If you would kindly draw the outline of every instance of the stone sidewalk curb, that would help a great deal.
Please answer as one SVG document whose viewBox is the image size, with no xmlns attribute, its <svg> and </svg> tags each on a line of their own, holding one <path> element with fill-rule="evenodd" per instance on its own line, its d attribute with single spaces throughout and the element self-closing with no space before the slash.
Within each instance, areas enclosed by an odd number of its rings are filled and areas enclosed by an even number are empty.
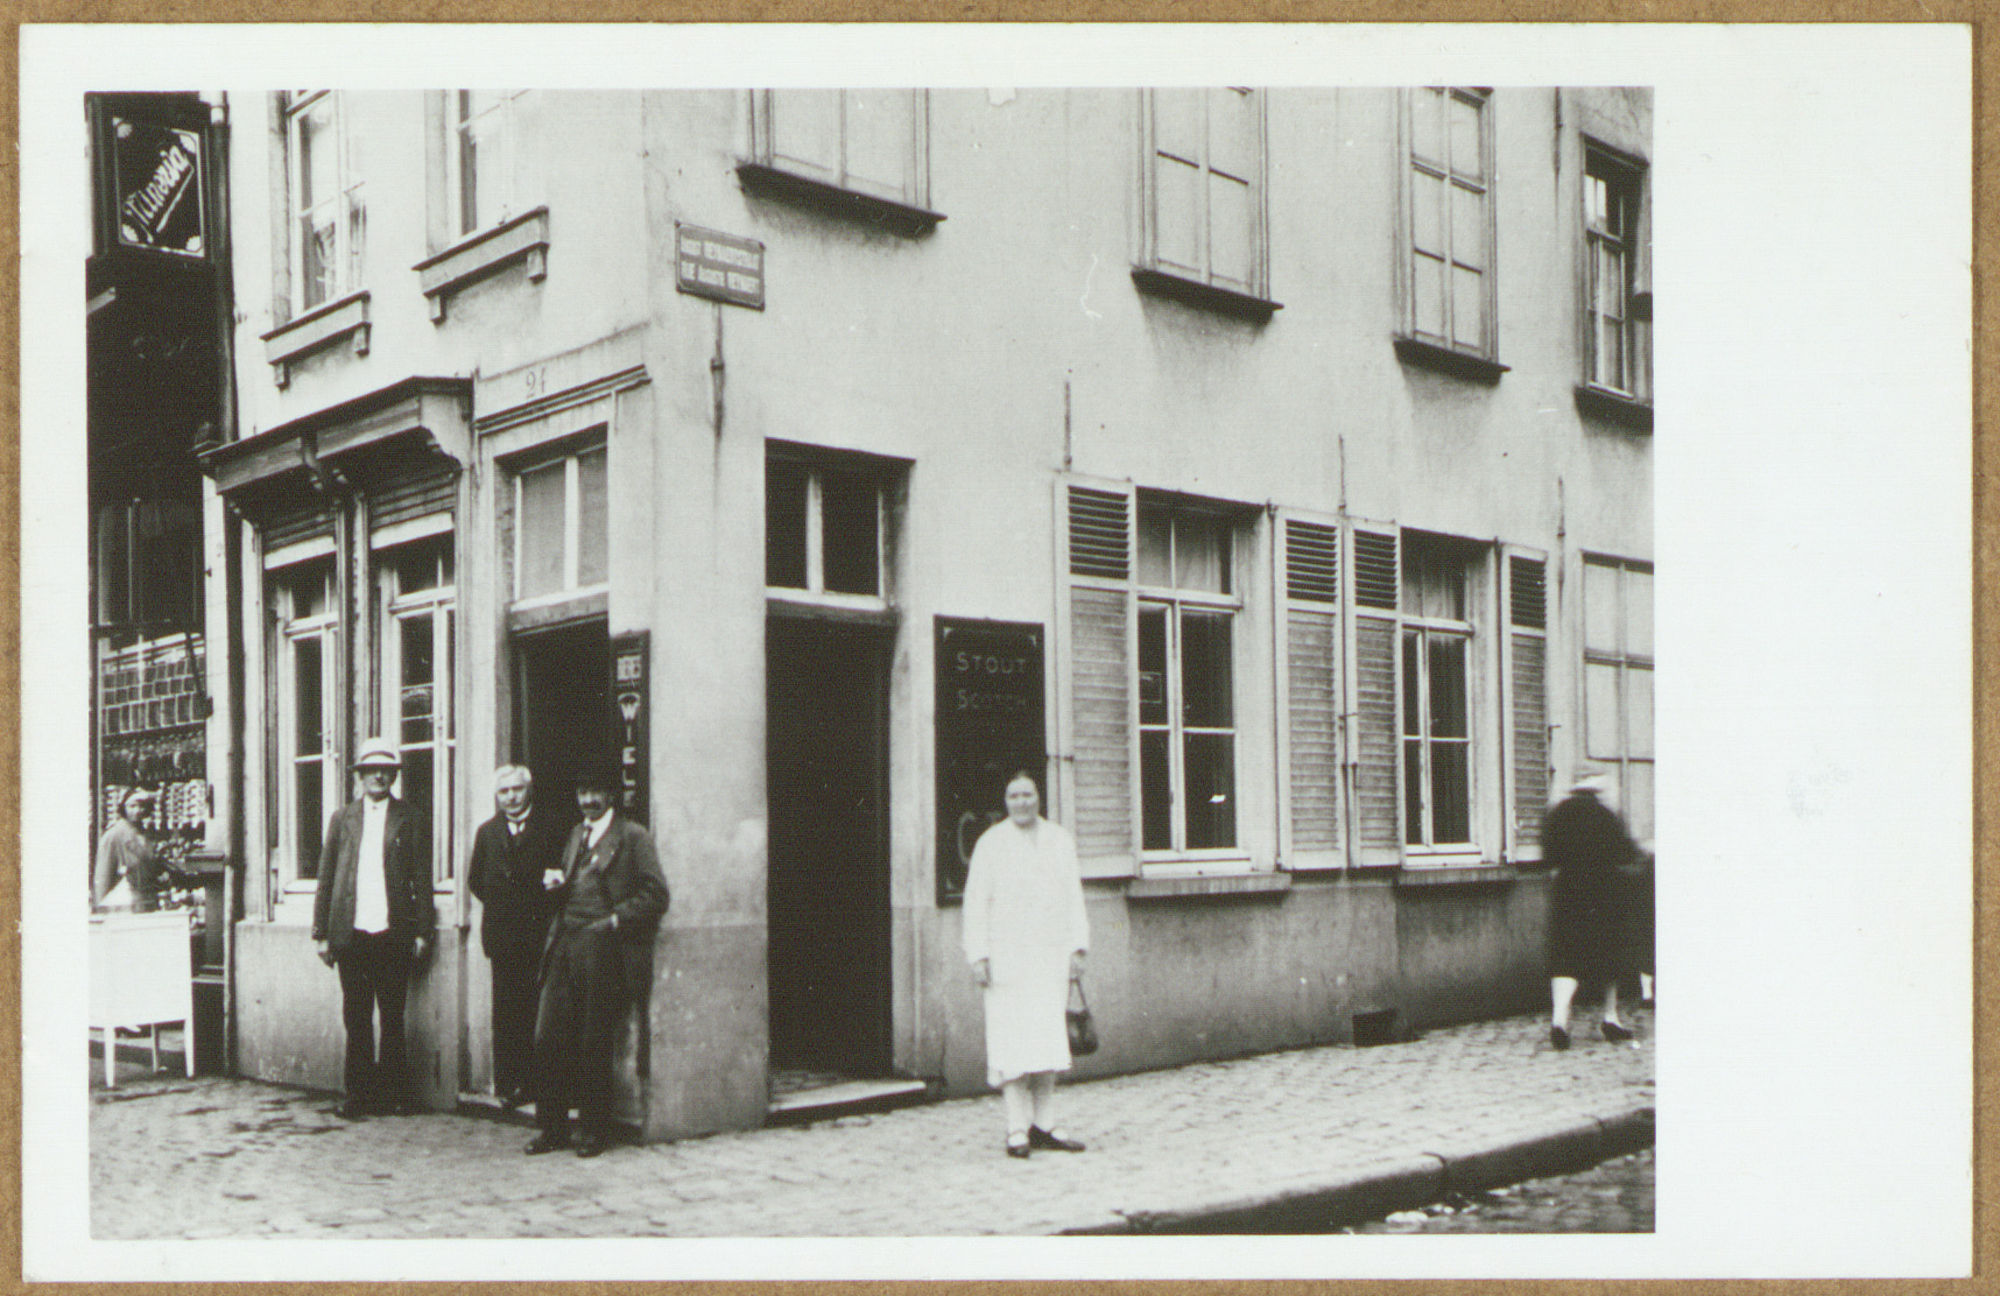
<svg viewBox="0 0 2000 1296">
<path fill-rule="evenodd" d="M 1440 1201 L 1450 1193 L 1474 1193 L 1530 1179 L 1574 1172 L 1654 1145 L 1655 1110 L 1650 1105 L 1576 1123 L 1389 1162 L 1332 1178 L 1307 1176 L 1246 1196 L 1217 1201 L 1193 1201 L 1156 1208 L 1119 1211 L 1116 1219 L 1059 1229 L 1066 1236 L 1106 1236 L 1146 1234 L 1321 1233 Z"/>
</svg>

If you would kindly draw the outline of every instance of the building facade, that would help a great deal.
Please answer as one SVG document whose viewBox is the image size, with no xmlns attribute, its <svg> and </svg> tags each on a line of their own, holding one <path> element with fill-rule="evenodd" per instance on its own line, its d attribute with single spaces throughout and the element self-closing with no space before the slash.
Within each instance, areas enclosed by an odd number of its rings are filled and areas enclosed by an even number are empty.
<svg viewBox="0 0 2000 1296">
<path fill-rule="evenodd" d="M 961 959 L 957 896 L 971 839 L 999 813 L 1005 776 L 1027 767 L 1081 848 L 1093 937 L 1089 982 L 1105 1041 L 1082 1076 L 1304 1044 L 1377 1040 L 1540 1002 L 1549 878 L 1537 862 L 1539 816 L 1581 761 L 1611 768 L 1636 834 L 1651 837 L 1650 94 L 1640 89 L 299 92 L 230 101 L 237 426 L 205 459 L 218 554 L 209 593 L 228 607 L 240 677 L 221 720 L 242 742 L 228 794 L 245 897 L 233 964 L 237 1068 L 257 1077 L 333 1087 L 340 1059 L 338 989 L 308 939 L 318 840 L 363 738 L 389 735 L 405 754 L 401 796 L 430 810 L 443 943 L 411 998 L 411 1040 L 430 1102 L 490 1090 L 487 982 L 463 860 L 501 762 L 528 763 L 544 804 L 562 805 L 580 760 L 620 758 L 628 810 L 654 831 L 672 891 L 649 1004 L 627 1050 L 626 1114 L 651 1138 L 760 1124 L 784 1076 L 907 1077 L 967 1093 L 983 1086 L 981 1005 Z"/>
</svg>

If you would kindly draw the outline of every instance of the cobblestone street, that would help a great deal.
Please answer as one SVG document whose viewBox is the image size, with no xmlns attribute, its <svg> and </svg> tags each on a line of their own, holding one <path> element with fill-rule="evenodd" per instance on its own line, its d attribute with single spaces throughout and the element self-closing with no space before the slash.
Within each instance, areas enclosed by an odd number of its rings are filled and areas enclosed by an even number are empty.
<svg viewBox="0 0 2000 1296">
<path fill-rule="evenodd" d="M 1003 1157 L 998 1097 L 964 1099 L 816 1123 L 617 1150 L 597 1160 L 521 1155 L 532 1131 L 497 1120 L 452 1114 L 340 1120 L 330 1097 L 234 1079 L 161 1077 L 94 1091 L 91 1113 L 92 1232 L 101 1238 L 350 1237 L 385 1238 L 1023 1234 L 1227 1229 L 1233 1219 L 1267 1230 L 1272 1207 L 1359 1190 L 1379 1214 L 1624 1152 L 1604 1131 L 1649 1116 L 1654 1105 L 1652 1019 L 1639 1015 L 1636 1045 L 1607 1045 L 1588 1031 L 1568 1053 L 1549 1049 L 1543 1017 L 1522 1017 L 1437 1030 L 1407 1044 L 1303 1050 L 1106 1079 L 1062 1090 L 1063 1123 L 1091 1146 L 1083 1156 L 1042 1153 L 1023 1163 Z"/>
<path fill-rule="evenodd" d="M 1656 1167 L 1653 1149 L 1612 1159 L 1578 1174 L 1533 1180 L 1500 1188 L 1342 1229 L 1351 1234 L 1560 1233 L 1611 1233 L 1650 1232 L 1654 1225 Z"/>
</svg>

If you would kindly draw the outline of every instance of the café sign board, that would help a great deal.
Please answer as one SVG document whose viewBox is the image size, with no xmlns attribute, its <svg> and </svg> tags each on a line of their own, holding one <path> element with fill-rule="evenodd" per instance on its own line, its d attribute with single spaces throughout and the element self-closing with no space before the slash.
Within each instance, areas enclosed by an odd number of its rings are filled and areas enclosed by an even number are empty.
<svg viewBox="0 0 2000 1296">
<path fill-rule="evenodd" d="M 618 810 L 635 822 L 650 824 L 648 799 L 649 741 L 649 690 L 648 667 L 649 631 L 636 631 L 615 635 L 612 645 L 614 727 L 617 734 L 619 775 Z"/>
<path fill-rule="evenodd" d="M 765 303 L 764 266 L 765 249 L 762 242 L 676 221 L 677 288 L 681 292 L 762 310 Z"/>
<path fill-rule="evenodd" d="M 112 123 L 117 240 L 123 246 L 192 259 L 206 258 L 202 137 L 200 131 L 114 117 Z"/>
<path fill-rule="evenodd" d="M 936 892 L 941 902 L 962 896 L 970 856 L 980 834 L 1004 816 L 1004 787 L 1009 775 L 1025 769 L 1046 786 L 1044 626 L 1035 624 L 939 617 L 935 620 L 936 863 Z"/>
</svg>

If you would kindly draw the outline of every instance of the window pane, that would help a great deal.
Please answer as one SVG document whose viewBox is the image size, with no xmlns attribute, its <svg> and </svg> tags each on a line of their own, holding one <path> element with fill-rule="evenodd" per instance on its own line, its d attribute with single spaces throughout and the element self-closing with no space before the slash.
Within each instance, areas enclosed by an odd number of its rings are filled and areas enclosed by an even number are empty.
<svg viewBox="0 0 2000 1296">
<path fill-rule="evenodd" d="M 1173 584 L 1171 568 L 1172 516 L 1162 508 L 1141 504 L 1138 511 L 1138 579 L 1140 584 L 1163 587 Z"/>
<path fill-rule="evenodd" d="M 1435 89 L 1418 89 L 1411 94 L 1412 118 L 1412 150 L 1415 155 L 1442 165 L 1445 160 L 1442 129 L 1442 92 Z"/>
<path fill-rule="evenodd" d="M 1403 690 L 1402 731 L 1406 736 L 1421 735 L 1420 676 L 1420 631 L 1404 631 L 1402 643 L 1402 686 Z"/>
<path fill-rule="evenodd" d="M 1625 390 L 1623 346 L 1623 328 L 1617 320 L 1601 315 L 1597 318 L 1595 332 L 1595 359 L 1593 379 L 1601 385 L 1618 390 Z"/>
<path fill-rule="evenodd" d="M 1423 808 L 1422 741 L 1410 737 L 1403 742 L 1404 774 L 1405 839 L 1407 844 L 1424 844 Z"/>
<path fill-rule="evenodd" d="M 1169 765 L 1170 735 L 1166 730 L 1149 730 L 1140 734 L 1141 754 L 1142 848 L 1148 850 L 1171 850 L 1171 778 Z"/>
<path fill-rule="evenodd" d="M 1185 162 L 1198 164 L 1202 159 L 1203 117 L 1202 89 L 1162 88 L 1152 92 L 1154 118 L 1155 148 L 1158 153 L 1171 155 Z"/>
<path fill-rule="evenodd" d="M 1163 605 L 1147 604 L 1141 606 L 1139 614 L 1139 710 L 1141 725 L 1165 725 L 1170 721 L 1167 694 L 1167 610 Z"/>
<path fill-rule="evenodd" d="M 334 95 L 327 95 L 316 101 L 296 118 L 296 146 L 298 150 L 299 192 L 296 196 L 296 205 L 301 212 L 324 202 L 339 193 L 339 158 Z"/>
<path fill-rule="evenodd" d="M 310 309 L 331 299 L 334 294 L 334 275 L 338 260 L 337 233 L 330 205 L 301 219 L 301 241 L 302 247 L 301 282 L 302 308 Z"/>
<path fill-rule="evenodd" d="M 1608 231 L 1607 189 L 1603 177 L 1595 175 L 1587 175 L 1585 182 L 1585 201 L 1587 222 L 1591 228 Z"/>
<path fill-rule="evenodd" d="M 870 483 L 832 473 L 822 475 L 823 585 L 829 591 L 868 595 L 880 594 L 880 561 L 877 489 Z"/>
<path fill-rule="evenodd" d="M 1188 734 L 1185 740 L 1185 777 L 1187 805 L 1187 849 L 1210 849 L 1231 848 L 1236 845 L 1234 803 L 1233 736 L 1225 734 Z"/>
<path fill-rule="evenodd" d="M 319 756 L 323 745 L 323 711 L 322 640 L 316 635 L 294 640 L 292 644 L 294 684 L 294 730 L 296 737 L 292 754 L 300 756 Z"/>
<path fill-rule="evenodd" d="M 520 597 L 529 597 L 556 592 L 563 587 L 565 464 L 561 461 L 520 474 L 519 563 L 517 586 Z"/>
<path fill-rule="evenodd" d="M 1585 667 L 1586 704 L 1586 754 L 1593 758 L 1616 758 L 1622 754 L 1619 748 L 1618 683 L 1619 668 L 1615 666 L 1587 663 Z"/>
<path fill-rule="evenodd" d="M 295 569 L 288 581 L 291 592 L 290 618 L 295 621 L 325 615 L 329 607 L 329 573 L 324 565 L 314 564 Z"/>
<path fill-rule="evenodd" d="M 1605 564 L 1586 562 L 1584 570 L 1585 636 L 1585 648 L 1614 652 L 1619 649 L 1617 590 L 1619 569 Z"/>
<path fill-rule="evenodd" d="M 1429 672 L 1429 735 L 1435 738 L 1447 737 L 1456 738 L 1469 736 L 1467 712 L 1466 673 L 1467 640 L 1456 636 L 1433 634 L 1428 636 L 1427 653 Z"/>
<path fill-rule="evenodd" d="M 294 772 L 296 792 L 295 807 L 297 819 L 293 827 L 293 839 L 296 845 L 296 864 L 298 876 L 306 881 L 316 878 L 321 848 L 324 823 L 323 786 L 323 761 L 316 759 L 296 762 Z"/>
<path fill-rule="evenodd" d="M 1402 602 L 1405 611 L 1425 617 L 1467 620 L 1467 575 L 1465 561 L 1454 552 L 1411 538 L 1404 547 Z"/>
<path fill-rule="evenodd" d="M 1247 183 L 1219 175 L 1210 175 L 1210 231 L 1209 244 L 1211 276 L 1215 280 L 1246 291 L 1250 288 L 1254 238 L 1252 192 Z"/>
<path fill-rule="evenodd" d="M 1629 762 L 1624 768 L 1621 791 L 1623 809 L 1629 831 L 1641 843 L 1651 842 L 1655 832 L 1654 805 L 1654 766 L 1652 762 Z"/>
<path fill-rule="evenodd" d="M 1181 589 L 1224 594 L 1230 593 L 1230 527 L 1223 519 L 1197 514 L 1181 514 L 1174 520 L 1174 553 L 1178 569 L 1174 583 Z"/>
<path fill-rule="evenodd" d="M 1198 271 L 1204 270 L 1200 249 L 1201 170 L 1196 165 L 1161 156 L 1155 160 L 1155 210 L 1156 256 L 1160 262 Z"/>
<path fill-rule="evenodd" d="M 1432 784 L 1431 788 L 1432 844 L 1463 843 L 1470 840 L 1469 811 L 1468 742 L 1451 741 L 1431 743 L 1430 751 Z"/>
<path fill-rule="evenodd" d="M 840 91 L 820 89 L 786 89 L 769 91 L 771 152 L 773 161 L 832 180 L 838 175 Z"/>
<path fill-rule="evenodd" d="M 1628 717 L 1628 750 L 1625 755 L 1650 758 L 1654 755 L 1653 728 L 1653 671 L 1646 668 L 1628 668 L 1626 674 Z"/>
<path fill-rule="evenodd" d="M 432 590 L 449 581 L 448 559 L 449 547 L 435 542 L 420 542 L 397 547 L 388 557 L 396 576 L 396 593 L 404 595 Z"/>
<path fill-rule="evenodd" d="M 1486 264 L 1485 194 L 1454 185 L 1451 194 L 1452 244 L 1451 249 L 1452 257 L 1459 265 L 1481 270 Z"/>
<path fill-rule="evenodd" d="M 1481 351 L 1486 348 L 1485 311 L 1483 277 L 1480 272 L 1454 266 L 1452 273 L 1452 338 L 1454 345 Z"/>
<path fill-rule="evenodd" d="M 1476 103 L 1455 95 L 1450 97 L 1451 165 L 1454 174 L 1475 178 L 1482 177 L 1484 173 L 1480 132 L 1480 106 Z"/>
<path fill-rule="evenodd" d="M 397 621 L 401 667 L 399 714 L 400 718 L 400 741 L 404 743 L 429 742 L 433 736 L 434 630 L 431 614 L 402 617 Z"/>
<path fill-rule="evenodd" d="M 1412 258 L 1414 310 L 1414 328 L 1418 333 L 1439 337 L 1444 336 L 1444 262 L 1419 253 Z"/>
<path fill-rule="evenodd" d="M 1442 240 L 1444 227 L 1445 180 L 1419 171 L 1412 174 L 1411 188 L 1412 202 L 1412 236 L 1415 249 L 1441 256 L 1445 250 Z"/>
<path fill-rule="evenodd" d="M 1209 119 L 1208 123 L 1209 161 L 1210 168 L 1243 181 L 1253 181 L 1258 177 L 1259 125 L 1256 94 L 1247 90 L 1215 87 L 1207 92 Z"/>
<path fill-rule="evenodd" d="M 1597 262 L 1594 274 L 1594 299 L 1596 308 L 1600 313 L 1622 319 L 1626 313 L 1624 299 L 1625 287 L 1624 256 L 1622 250 L 1609 243 L 1599 242 L 1596 247 Z"/>
<path fill-rule="evenodd" d="M 403 751 L 403 766 L 400 776 L 398 794 L 402 800 L 428 816 L 433 807 L 433 752 L 429 747 Z"/>
<path fill-rule="evenodd" d="M 913 93 L 906 89 L 847 90 L 847 181 L 848 186 L 895 198 L 906 196 L 909 163 L 913 150 Z"/>
<path fill-rule="evenodd" d="M 1233 725 L 1233 666 L 1231 650 L 1231 621 L 1229 613 L 1185 611 L 1182 615 L 1182 696 L 1184 724 L 1194 728 L 1221 728 Z"/>
<path fill-rule="evenodd" d="M 1625 652 L 1651 657 L 1654 651 L 1653 634 L 1653 572 L 1627 569 L 1625 573 Z"/>
<path fill-rule="evenodd" d="M 806 545 L 807 472 L 802 465 L 774 459 L 766 464 L 766 583 L 771 586 L 799 589 L 807 588 Z"/>
<path fill-rule="evenodd" d="M 604 582 L 608 575 L 608 502 L 607 451 L 601 448 L 577 455 L 579 482 L 578 583 L 585 586 Z"/>
</svg>

